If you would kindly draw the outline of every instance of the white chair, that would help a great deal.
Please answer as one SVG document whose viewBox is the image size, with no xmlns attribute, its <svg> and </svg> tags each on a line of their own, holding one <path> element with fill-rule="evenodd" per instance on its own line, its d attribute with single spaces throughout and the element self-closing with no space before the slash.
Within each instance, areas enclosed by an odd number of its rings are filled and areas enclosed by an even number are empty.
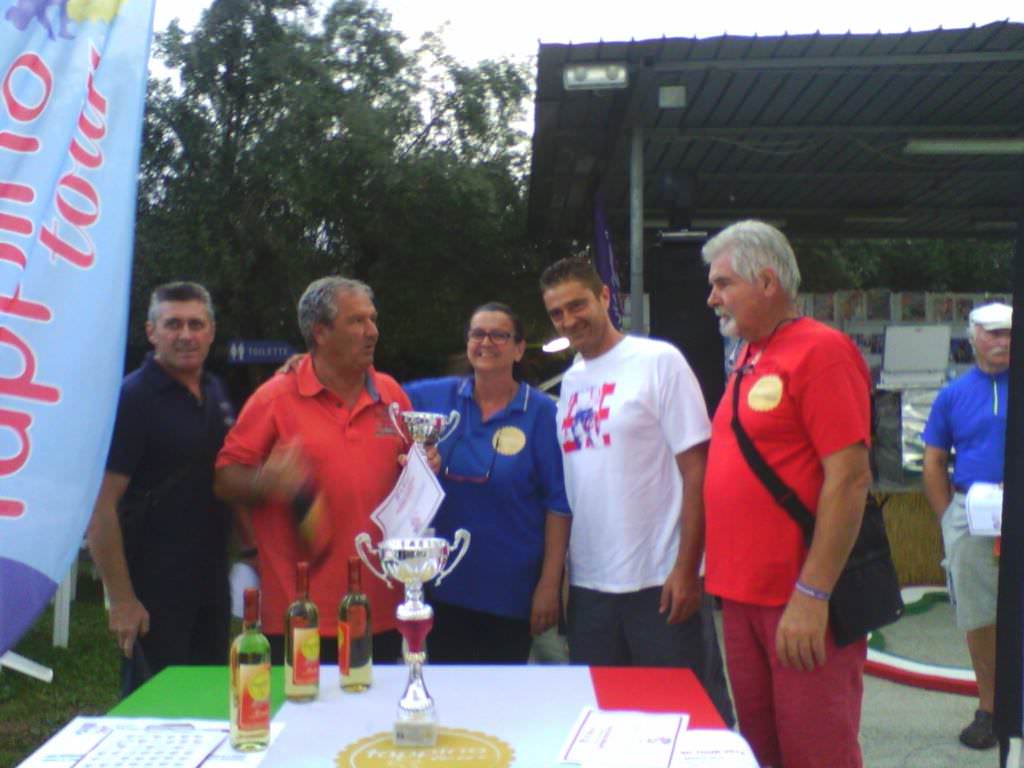
<svg viewBox="0 0 1024 768">
<path fill-rule="evenodd" d="M 51 683 L 53 678 L 53 670 L 30 660 L 13 652 L 9 651 L 0 656 L 0 673 L 4 667 L 6 667 L 47 683 Z"/>
<path fill-rule="evenodd" d="M 54 599 L 54 611 L 52 641 L 54 647 L 68 648 L 69 644 L 70 618 L 70 606 L 76 595 L 78 568 L 78 559 L 77 554 L 67 574 L 58 587 Z"/>
</svg>

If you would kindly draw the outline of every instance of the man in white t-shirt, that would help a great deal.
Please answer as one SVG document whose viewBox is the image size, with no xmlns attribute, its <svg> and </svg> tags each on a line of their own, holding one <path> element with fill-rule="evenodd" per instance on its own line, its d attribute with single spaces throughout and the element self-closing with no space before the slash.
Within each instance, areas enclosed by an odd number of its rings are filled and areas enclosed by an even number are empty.
<svg viewBox="0 0 1024 768">
<path fill-rule="evenodd" d="M 608 313 L 610 294 L 589 261 L 565 258 L 546 269 L 540 280 L 544 303 L 555 328 L 567 338 L 579 355 L 563 378 L 557 416 L 567 493 L 573 514 L 569 553 L 568 637 L 571 663 L 607 666 L 681 666 L 693 668 L 727 721 L 733 720 L 709 604 L 703 595 L 700 577 L 704 524 L 702 490 L 710 423 L 699 383 L 682 354 L 667 342 L 625 335 L 615 328 Z"/>
</svg>

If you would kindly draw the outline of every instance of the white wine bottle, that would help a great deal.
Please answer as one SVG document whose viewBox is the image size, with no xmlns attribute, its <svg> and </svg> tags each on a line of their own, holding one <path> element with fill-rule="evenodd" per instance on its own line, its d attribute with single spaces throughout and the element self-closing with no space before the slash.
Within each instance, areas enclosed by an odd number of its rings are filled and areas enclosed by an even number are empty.
<svg viewBox="0 0 1024 768">
<path fill-rule="evenodd" d="M 316 699 L 319 690 L 320 650 L 319 618 L 317 606 L 309 598 L 308 562 L 299 562 L 296 566 L 296 599 L 288 607 L 285 617 L 284 687 L 286 698 L 291 701 L 310 701 Z"/>
<path fill-rule="evenodd" d="M 266 749 L 269 743 L 270 727 L 270 677 L 271 661 L 269 640 L 261 633 L 259 618 L 259 589 L 245 589 L 244 597 L 243 631 L 232 643 L 230 654 L 230 689 L 229 696 L 230 718 L 230 743 L 237 751 L 256 751 Z"/>
<path fill-rule="evenodd" d="M 339 607 L 338 618 L 338 657 L 342 691 L 353 693 L 366 691 L 372 683 L 372 639 L 373 635 L 370 604 L 366 595 L 362 592 L 361 579 L 361 563 L 358 557 L 351 557 L 348 566 L 348 590 Z"/>
</svg>

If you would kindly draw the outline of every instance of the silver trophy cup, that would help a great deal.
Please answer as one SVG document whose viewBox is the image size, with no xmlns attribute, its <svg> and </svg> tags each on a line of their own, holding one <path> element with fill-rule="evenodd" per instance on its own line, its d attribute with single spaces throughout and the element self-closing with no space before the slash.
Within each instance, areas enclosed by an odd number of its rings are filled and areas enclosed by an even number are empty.
<svg viewBox="0 0 1024 768">
<path fill-rule="evenodd" d="M 401 411 L 400 405 L 393 401 L 389 407 L 389 416 L 397 431 L 405 438 L 408 443 L 423 446 L 435 445 L 450 436 L 456 428 L 460 419 L 460 415 L 457 410 L 452 410 L 447 416 L 439 413 L 416 411 Z"/>
<path fill-rule="evenodd" d="M 399 630 L 405 640 L 408 651 L 405 655 L 409 676 L 405 691 L 399 702 L 394 731 L 395 744 L 401 746 L 432 746 L 437 742 L 438 726 L 436 707 L 423 681 L 422 667 L 426 660 L 426 639 L 433 625 L 433 610 L 423 599 L 423 584 L 432 580 L 439 584 L 457 565 L 467 551 L 471 535 L 464 529 L 457 529 L 453 544 L 440 537 L 421 537 L 386 539 L 374 550 L 368 533 L 360 533 L 355 540 L 355 548 L 361 559 L 374 574 L 391 586 L 391 579 L 401 582 L 405 588 L 405 599 L 396 609 Z M 380 570 L 371 563 L 370 554 L 374 554 L 380 565 Z M 454 560 L 447 562 L 453 552 L 457 553 Z"/>
</svg>

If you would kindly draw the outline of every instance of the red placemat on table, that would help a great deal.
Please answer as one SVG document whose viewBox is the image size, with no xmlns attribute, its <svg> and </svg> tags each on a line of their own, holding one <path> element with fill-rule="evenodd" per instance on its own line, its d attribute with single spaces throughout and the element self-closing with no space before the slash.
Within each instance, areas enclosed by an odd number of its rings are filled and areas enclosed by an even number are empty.
<svg viewBox="0 0 1024 768">
<path fill-rule="evenodd" d="M 724 728 L 725 725 L 704 689 L 690 669 L 681 668 L 610 667 L 590 667 L 590 673 L 599 708 L 609 710 L 635 710 L 653 712 L 684 712 L 690 715 L 689 728 Z"/>
</svg>

